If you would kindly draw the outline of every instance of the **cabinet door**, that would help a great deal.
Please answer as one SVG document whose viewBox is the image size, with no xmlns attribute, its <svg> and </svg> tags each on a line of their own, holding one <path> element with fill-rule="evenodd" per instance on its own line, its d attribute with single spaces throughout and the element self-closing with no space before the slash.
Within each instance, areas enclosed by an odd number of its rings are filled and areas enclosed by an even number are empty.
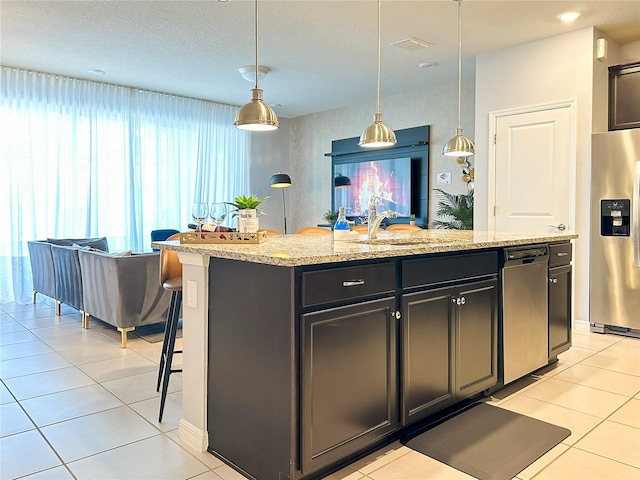
<svg viewBox="0 0 640 480">
<path fill-rule="evenodd" d="M 301 430 L 302 449 L 301 468 L 303 475 L 347 456 L 393 432 L 397 426 L 397 383 L 395 297 L 301 315 L 302 321 Z"/>
<path fill-rule="evenodd" d="M 453 342 L 452 304 L 451 300 L 454 290 L 449 288 L 403 295 L 402 300 L 402 400 L 401 414 L 403 426 L 421 419 L 453 402 L 454 398 L 451 373 Z"/>
<path fill-rule="evenodd" d="M 497 381 L 497 281 L 492 280 L 482 282 L 472 283 L 459 288 L 456 297 L 451 300 L 458 306 L 456 314 L 455 328 L 456 332 L 455 363 L 456 367 L 455 374 L 456 395 L 458 399 L 473 395 L 494 385 Z"/>
<path fill-rule="evenodd" d="M 554 358 L 559 354 L 569 349 L 571 345 L 572 319 L 571 293 L 572 287 L 572 271 L 571 266 L 563 266 L 549 269 L 549 288 L 548 292 L 549 304 L 549 359 Z"/>
</svg>

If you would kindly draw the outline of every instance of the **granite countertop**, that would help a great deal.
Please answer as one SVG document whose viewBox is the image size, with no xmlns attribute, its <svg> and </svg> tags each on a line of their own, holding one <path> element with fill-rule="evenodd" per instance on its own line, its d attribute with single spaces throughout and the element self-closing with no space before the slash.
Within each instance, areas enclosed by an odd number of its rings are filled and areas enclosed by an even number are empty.
<svg viewBox="0 0 640 480">
<path fill-rule="evenodd" d="M 155 248 L 205 255 L 213 257 L 290 267 L 295 266 L 333 263 L 349 261 L 398 257 L 423 254 L 449 252 L 470 251 L 479 249 L 564 241 L 578 238 L 577 234 L 541 233 L 519 233 L 447 230 L 424 230 L 419 232 L 389 232 L 379 231 L 377 240 L 368 240 L 366 235 L 360 235 L 357 240 L 341 241 L 334 241 L 332 235 L 313 236 L 293 234 L 282 236 L 268 236 L 266 240 L 259 244 L 181 244 L 177 241 L 153 242 L 151 246 Z"/>
</svg>

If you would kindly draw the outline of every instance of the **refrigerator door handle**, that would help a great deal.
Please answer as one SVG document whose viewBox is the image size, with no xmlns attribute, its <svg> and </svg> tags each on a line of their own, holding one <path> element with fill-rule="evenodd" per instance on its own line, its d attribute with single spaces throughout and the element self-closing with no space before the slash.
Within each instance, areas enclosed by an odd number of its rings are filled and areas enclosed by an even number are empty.
<svg viewBox="0 0 640 480">
<path fill-rule="evenodd" d="M 634 255 L 634 268 L 640 268 L 640 160 L 635 161 L 633 181 L 633 196 L 631 204 L 632 214 L 632 240 Z"/>
</svg>

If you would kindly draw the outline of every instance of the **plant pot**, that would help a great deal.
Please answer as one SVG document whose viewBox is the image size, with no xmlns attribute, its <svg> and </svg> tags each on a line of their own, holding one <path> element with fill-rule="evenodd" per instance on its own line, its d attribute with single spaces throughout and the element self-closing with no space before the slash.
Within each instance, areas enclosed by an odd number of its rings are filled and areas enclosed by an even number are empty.
<svg viewBox="0 0 640 480">
<path fill-rule="evenodd" d="M 237 231 L 243 233 L 256 233 L 259 228 L 259 222 L 257 213 L 257 209 L 239 209 L 238 212 Z"/>
</svg>

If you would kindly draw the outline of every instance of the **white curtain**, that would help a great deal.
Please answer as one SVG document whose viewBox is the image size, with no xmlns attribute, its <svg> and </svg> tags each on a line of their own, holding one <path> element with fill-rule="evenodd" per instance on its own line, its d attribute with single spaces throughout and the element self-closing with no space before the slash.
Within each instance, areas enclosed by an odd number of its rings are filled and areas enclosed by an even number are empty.
<svg viewBox="0 0 640 480">
<path fill-rule="evenodd" d="M 193 201 L 216 202 L 232 200 L 236 195 L 246 193 L 248 174 L 249 135 L 233 126 L 237 108 L 205 101 L 2 66 L 0 77 L 0 230 L 9 234 L 0 236 L 0 303 L 13 301 L 25 303 L 31 300 L 32 288 L 27 242 L 33 239 L 106 236 L 111 251 L 150 251 L 150 231 L 162 228 L 185 230 L 192 221 L 190 212 Z"/>
</svg>

